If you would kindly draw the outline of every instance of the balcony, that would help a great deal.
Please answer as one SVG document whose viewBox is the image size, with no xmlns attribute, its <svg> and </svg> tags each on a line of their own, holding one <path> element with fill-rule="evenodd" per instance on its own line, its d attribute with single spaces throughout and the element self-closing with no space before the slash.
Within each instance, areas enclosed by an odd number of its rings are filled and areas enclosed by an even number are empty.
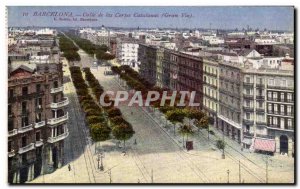
<svg viewBox="0 0 300 189">
<path fill-rule="evenodd" d="M 278 100 L 278 98 L 269 98 L 268 96 L 268 101 L 273 101 L 277 102 Z"/>
<path fill-rule="evenodd" d="M 248 87 L 253 88 L 254 84 L 252 83 L 247 82 L 243 82 L 244 87 Z"/>
<path fill-rule="evenodd" d="M 18 134 L 18 130 L 16 129 L 12 129 L 14 130 L 8 131 L 8 137 L 11 137 L 17 134 Z"/>
<path fill-rule="evenodd" d="M 63 101 L 56 103 L 51 103 L 50 107 L 53 108 L 57 109 L 55 108 L 61 108 L 69 104 L 69 100 L 68 97 L 64 97 L 63 100 Z"/>
<path fill-rule="evenodd" d="M 63 90 L 63 86 L 56 88 L 51 88 L 51 91 L 52 95 L 54 93 L 62 92 Z"/>
<path fill-rule="evenodd" d="M 257 112 L 261 112 L 261 113 L 265 112 L 265 109 L 262 107 L 257 107 L 256 110 Z"/>
<path fill-rule="evenodd" d="M 64 133 L 55 137 L 49 137 L 48 140 L 49 143 L 54 143 L 64 139 L 68 137 L 69 133 L 68 131 Z"/>
<path fill-rule="evenodd" d="M 246 125 L 253 125 L 254 123 L 254 121 L 253 120 L 243 119 L 243 123 Z"/>
<path fill-rule="evenodd" d="M 33 125 L 31 123 L 30 125 L 23 127 L 22 127 L 18 129 L 18 133 L 24 133 L 29 131 L 33 129 Z"/>
<path fill-rule="evenodd" d="M 292 90 L 293 92 L 294 88 L 293 86 L 283 86 L 271 85 L 267 85 L 269 89 L 276 89 L 283 90 L 287 90 L 291 91 Z"/>
<path fill-rule="evenodd" d="M 243 97 L 246 99 L 254 99 L 254 98 L 253 94 L 243 94 Z"/>
<path fill-rule="evenodd" d="M 8 152 L 8 157 L 12 157 L 15 156 L 15 151 L 14 150 L 10 150 L 12 151 Z"/>
<path fill-rule="evenodd" d="M 35 129 L 42 127 L 46 125 L 45 121 L 40 121 L 42 122 L 35 123 L 34 128 L 37 128 Z"/>
<path fill-rule="evenodd" d="M 53 125 L 57 124 L 62 123 L 68 120 L 68 111 L 65 115 L 57 118 L 48 119 L 48 124 Z"/>
<path fill-rule="evenodd" d="M 264 88 L 266 86 L 264 84 L 260 83 L 256 83 L 256 88 Z"/>
<path fill-rule="evenodd" d="M 256 100 L 264 100 L 265 98 L 265 96 L 259 95 L 257 95 L 256 98 Z"/>
<path fill-rule="evenodd" d="M 19 154 L 21 154 L 29 151 L 35 149 L 35 147 L 34 143 L 30 143 L 30 144 L 24 147 L 19 148 Z"/>
<path fill-rule="evenodd" d="M 266 122 L 264 121 L 257 120 L 256 123 L 257 126 L 266 126 Z"/>
<path fill-rule="evenodd" d="M 270 125 L 266 128 L 270 129 L 279 130 L 283 130 L 292 131 L 293 132 L 294 131 L 294 127 L 292 126 L 286 126 L 283 128 L 280 127 L 280 125 Z"/>
<path fill-rule="evenodd" d="M 42 139 L 38 141 L 36 141 L 35 146 L 35 147 L 39 147 L 43 145 L 43 140 Z"/>
<path fill-rule="evenodd" d="M 254 108 L 253 107 L 245 106 L 243 107 L 244 111 L 249 112 L 254 112 Z"/>
</svg>

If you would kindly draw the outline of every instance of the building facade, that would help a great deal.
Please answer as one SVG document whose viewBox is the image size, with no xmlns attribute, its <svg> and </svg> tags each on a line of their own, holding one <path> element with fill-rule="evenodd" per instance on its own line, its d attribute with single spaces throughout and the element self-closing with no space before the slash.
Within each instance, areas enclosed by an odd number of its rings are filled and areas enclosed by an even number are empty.
<svg viewBox="0 0 300 189">
<path fill-rule="evenodd" d="M 219 96 L 219 75 L 218 77 L 219 70 L 219 66 L 218 61 L 212 58 L 204 58 L 203 61 L 203 107 L 207 114 L 214 119 L 214 124 L 216 124 L 218 119 Z"/>
<path fill-rule="evenodd" d="M 118 62 L 122 65 L 128 65 L 134 68 L 134 69 L 138 69 L 138 63 L 137 65 L 138 59 L 138 49 L 139 45 L 138 42 L 135 41 L 131 39 L 122 39 L 118 38 L 117 41 L 116 57 Z"/>
</svg>

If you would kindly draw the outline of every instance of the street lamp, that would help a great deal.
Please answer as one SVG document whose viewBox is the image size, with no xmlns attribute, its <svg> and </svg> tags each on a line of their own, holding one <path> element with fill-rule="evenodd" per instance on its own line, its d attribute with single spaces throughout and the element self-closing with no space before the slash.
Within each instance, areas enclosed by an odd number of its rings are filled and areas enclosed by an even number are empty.
<svg viewBox="0 0 300 189">
<path fill-rule="evenodd" d="M 98 164 L 98 170 L 99 168 L 101 172 L 102 171 L 104 170 L 103 162 L 103 159 L 105 156 L 101 151 L 100 155 L 99 153 L 97 158 Z M 99 163 L 101 160 L 101 164 L 99 167 Z"/>
<path fill-rule="evenodd" d="M 230 170 L 228 168 L 227 173 L 227 183 L 229 183 L 229 178 Z"/>
</svg>

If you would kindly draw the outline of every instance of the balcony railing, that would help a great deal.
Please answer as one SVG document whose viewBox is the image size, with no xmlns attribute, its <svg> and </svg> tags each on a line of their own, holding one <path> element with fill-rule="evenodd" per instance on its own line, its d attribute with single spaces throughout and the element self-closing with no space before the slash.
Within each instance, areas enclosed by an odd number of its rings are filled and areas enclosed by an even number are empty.
<svg viewBox="0 0 300 189">
<path fill-rule="evenodd" d="M 293 103 L 294 103 L 294 100 L 292 99 L 280 99 L 280 102 Z"/>
<path fill-rule="evenodd" d="M 23 127 L 22 127 L 18 129 L 18 133 L 24 133 L 29 131 L 33 129 L 33 125 L 31 123 L 30 125 Z"/>
<path fill-rule="evenodd" d="M 244 98 L 249 99 L 253 99 L 254 98 L 253 94 L 243 94 Z"/>
<path fill-rule="evenodd" d="M 256 123 L 256 125 L 264 125 L 265 127 L 266 123 L 267 122 L 263 121 L 257 120 Z"/>
<path fill-rule="evenodd" d="M 12 151 L 8 152 L 8 157 L 12 157 L 15 156 L 15 151 L 14 150 L 10 150 Z"/>
<path fill-rule="evenodd" d="M 272 89 L 287 90 L 294 90 L 294 87 L 292 86 L 282 86 L 272 85 L 268 85 L 268 88 Z"/>
<path fill-rule="evenodd" d="M 253 120 L 243 119 L 243 123 L 247 125 L 253 125 L 254 123 L 254 121 Z"/>
<path fill-rule="evenodd" d="M 257 107 L 256 110 L 258 112 L 265 112 L 265 109 L 262 107 Z"/>
<path fill-rule="evenodd" d="M 69 133 L 67 130 L 66 132 L 62 134 L 55 137 L 49 137 L 48 140 L 49 143 L 54 143 L 64 139 L 67 137 L 68 137 Z"/>
<path fill-rule="evenodd" d="M 48 124 L 53 125 L 64 122 L 68 120 L 68 111 L 65 115 L 57 118 L 53 118 L 48 120 Z"/>
<path fill-rule="evenodd" d="M 278 114 L 280 112 L 276 111 L 268 110 L 268 114 Z"/>
<path fill-rule="evenodd" d="M 265 85 L 260 83 L 256 83 L 256 87 L 259 88 L 264 88 L 265 86 Z"/>
<path fill-rule="evenodd" d="M 51 88 L 51 93 L 56 93 L 64 91 L 63 90 L 63 86 L 56 88 Z"/>
<path fill-rule="evenodd" d="M 35 123 L 34 128 L 38 128 L 42 127 L 46 125 L 45 121 L 40 121 L 42 122 Z"/>
<path fill-rule="evenodd" d="M 264 100 L 265 98 L 265 96 L 259 95 L 257 95 L 256 98 L 256 100 Z"/>
<path fill-rule="evenodd" d="M 69 104 L 69 100 L 68 97 L 64 97 L 64 100 L 60 102 L 56 103 L 51 103 L 51 108 L 61 108 Z"/>
<path fill-rule="evenodd" d="M 272 98 L 268 97 L 268 101 L 273 101 L 277 102 L 278 100 L 278 98 Z"/>
<path fill-rule="evenodd" d="M 249 112 L 253 112 L 254 110 L 254 108 L 252 107 L 247 106 L 243 106 L 244 111 Z"/>
<path fill-rule="evenodd" d="M 8 136 L 10 137 L 15 135 L 18 134 L 18 130 L 16 129 L 12 129 L 14 130 L 8 131 Z"/>
<path fill-rule="evenodd" d="M 249 87 L 253 88 L 254 84 L 249 82 L 243 82 L 244 87 Z"/>
<path fill-rule="evenodd" d="M 35 147 L 39 147 L 43 145 L 43 140 L 42 139 L 38 141 L 36 141 L 35 146 Z"/>
<path fill-rule="evenodd" d="M 30 144 L 24 147 L 19 148 L 19 154 L 21 154 L 29 151 L 35 149 L 35 147 L 34 143 L 30 143 Z"/>
<path fill-rule="evenodd" d="M 280 127 L 280 125 L 270 125 L 266 128 L 270 129 L 283 130 L 290 130 L 294 131 L 294 127 L 292 126 L 286 126 L 283 128 Z"/>
</svg>

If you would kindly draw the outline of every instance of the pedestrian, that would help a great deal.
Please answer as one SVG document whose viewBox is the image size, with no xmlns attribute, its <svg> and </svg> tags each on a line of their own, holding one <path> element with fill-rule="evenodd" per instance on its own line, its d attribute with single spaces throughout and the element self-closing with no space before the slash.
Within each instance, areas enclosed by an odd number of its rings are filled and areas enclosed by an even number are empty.
<svg viewBox="0 0 300 189">
<path fill-rule="evenodd" d="M 133 112 L 131 110 L 131 115 L 133 115 Z"/>
<path fill-rule="evenodd" d="M 71 165 L 69 163 L 68 168 L 70 172 L 71 170 Z"/>
<path fill-rule="evenodd" d="M 137 140 L 135 138 L 134 144 L 136 145 L 137 144 Z"/>
</svg>

